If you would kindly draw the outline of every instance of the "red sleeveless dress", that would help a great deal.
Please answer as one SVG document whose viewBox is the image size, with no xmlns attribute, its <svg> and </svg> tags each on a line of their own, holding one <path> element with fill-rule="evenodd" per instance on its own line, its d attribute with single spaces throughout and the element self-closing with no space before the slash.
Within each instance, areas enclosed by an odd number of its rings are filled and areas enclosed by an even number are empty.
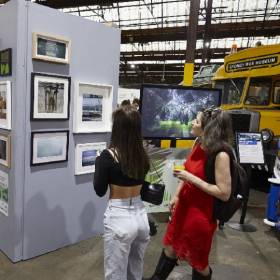
<svg viewBox="0 0 280 280">
<path fill-rule="evenodd" d="M 173 213 L 171 221 L 169 223 L 162 244 L 170 246 L 174 249 L 179 259 L 186 260 L 195 270 L 203 270 L 209 265 L 208 260 L 212 242 L 213 236 L 217 226 L 216 222 L 213 218 L 213 209 L 214 197 L 205 193 L 189 182 L 186 182 L 182 188 L 179 195 L 179 201 Z M 201 148 L 200 144 L 196 144 L 185 162 L 185 169 L 205 181 L 205 174 L 204 169 L 207 158 L 206 152 Z"/>
</svg>

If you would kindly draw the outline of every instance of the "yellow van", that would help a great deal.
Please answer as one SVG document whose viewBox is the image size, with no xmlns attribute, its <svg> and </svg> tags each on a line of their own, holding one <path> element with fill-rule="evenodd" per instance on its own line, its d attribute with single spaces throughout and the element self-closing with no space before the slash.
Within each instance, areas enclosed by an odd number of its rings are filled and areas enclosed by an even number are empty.
<svg viewBox="0 0 280 280">
<path fill-rule="evenodd" d="M 276 45 L 269 45 L 250 48 L 236 52 L 225 57 L 224 61 L 224 65 L 219 68 L 212 79 L 214 88 L 222 89 L 222 108 L 227 109 L 244 109 L 256 111 L 260 112 L 260 130 L 269 129 L 273 132 L 274 136 L 280 136 L 280 44 Z"/>
</svg>

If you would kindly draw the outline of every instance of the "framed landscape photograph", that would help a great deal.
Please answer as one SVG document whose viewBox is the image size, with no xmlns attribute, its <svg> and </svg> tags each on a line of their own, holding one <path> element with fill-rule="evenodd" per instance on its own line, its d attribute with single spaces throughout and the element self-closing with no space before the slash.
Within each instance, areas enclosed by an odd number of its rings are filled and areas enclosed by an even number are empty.
<svg viewBox="0 0 280 280">
<path fill-rule="evenodd" d="M 112 95 L 113 89 L 111 85 L 104 85 L 85 83 L 77 83 L 75 90 L 74 115 L 73 132 L 77 133 L 108 132 L 111 131 L 112 105 Z"/>
<path fill-rule="evenodd" d="M 71 86 L 71 78 L 67 76 L 63 76 L 51 75 L 40 73 L 31 73 L 31 120 L 58 120 L 60 119 L 65 120 L 69 119 L 70 92 Z"/>
<path fill-rule="evenodd" d="M 69 64 L 70 60 L 70 55 L 71 41 L 65 37 L 34 32 L 33 35 L 32 51 L 33 50 L 32 58 L 35 59 L 58 63 Z"/>
<path fill-rule="evenodd" d="M 11 138 L 9 134 L 6 134 L 0 133 L 0 164 L 9 168 L 11 167 Z"/>
<path fill-rule="evenodd" d="M 0 81 L 0 128 L 5 129 L 11 129 L 11 82 L 9 81 Z"/>
<path fill-rule="evenodd" d="M 69 134 L 69 130 L 63 131 L 57 131 L 31 132 L 31 166 L 38 165 L 47 164 L 57 162 L 63 162 L 68 160 L 68 156 Z"/>
<path fill-rule="evenodd" d="M 0 77 L 3 76 L 11 76 L 12 74 L 12 49 L 10 48 L 3 50 L 0 51 Z"/>
<path fill-rule="evenodd" d="M 106 149 L 106 142 L 100 142 L 96 143 L 76 144 L 75 157 L 75 175 L 87 174 L 88 173 L 94 173 L 95 171 L 95 161 L 97 156 L 105 149 Z"/>
</svg>

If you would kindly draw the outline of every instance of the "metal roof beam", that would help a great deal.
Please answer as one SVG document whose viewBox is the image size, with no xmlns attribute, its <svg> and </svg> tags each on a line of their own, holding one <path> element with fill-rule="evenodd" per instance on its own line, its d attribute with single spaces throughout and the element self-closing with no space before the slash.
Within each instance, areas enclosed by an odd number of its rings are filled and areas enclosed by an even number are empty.
<svg viewBox="0 0 280 280">
<path fill-rule="evenodd" d="M 270 20 L 263 23 L 262 21 L 254 22 L 239 22 L 235 23 L 213 24 L 210 26 L 209 31 L 212 39 L 217 39 L 235 37 L 244 37 L 261 36 L 268 37 L 280 35 L 280 20 Z M 182 26 L 180 27 L 169 27 L 163 28 L 126 30 L 122 30 L 122 40 L 121 40 L 123 44 L 130 43 L 145 43 L 157 41 L 179 41 L 177 40 L 185 41 L 188 27 Z M 205 26 L 199 24 L 197 34 L 197 39 L 203 39 L 203 35 L 205 31 Z"/>
</svg>

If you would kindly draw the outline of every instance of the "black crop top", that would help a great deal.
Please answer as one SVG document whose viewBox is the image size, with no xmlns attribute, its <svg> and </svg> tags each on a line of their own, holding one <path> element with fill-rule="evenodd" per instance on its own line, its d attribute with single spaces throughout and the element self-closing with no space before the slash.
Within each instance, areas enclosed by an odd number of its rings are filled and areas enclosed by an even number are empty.
<svg viewBox="0 0 280 280">
<path fill-rule="evenodd" d="M 108 150 L 103 150 L 101 154 L 96 159 L 95 163 L 94 184 L 94 189 L 97 195 L 101 197 L 105 195 L 107 191 L 109 184 L 113 184 L 121 186 L 133 186 L 143 184 L 144 180 L 135 179 L 131 178 L 126 175 L 121 171 L 120 164 L 114 160 L 111 154 Z"/>
</svg>

